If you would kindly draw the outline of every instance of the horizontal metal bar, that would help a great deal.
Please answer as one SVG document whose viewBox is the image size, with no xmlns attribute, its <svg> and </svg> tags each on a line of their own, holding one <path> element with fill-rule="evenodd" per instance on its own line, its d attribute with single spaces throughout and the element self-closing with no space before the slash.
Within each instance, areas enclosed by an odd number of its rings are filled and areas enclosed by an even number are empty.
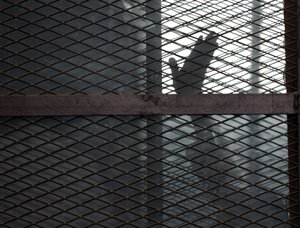
<svg viewBox="0 0 300 228">
<path fill-rule="evenodd" d="M 0 96 L 0 116 L 51 116 L 82 115 L 144 115 L 167 114 L 294 114 L 298 112 L 298 94 L 215 94 L 165 95 L 111 95 L 80 95 L 36 96 L 32 95 L 16 96 Z"/>
</svg>

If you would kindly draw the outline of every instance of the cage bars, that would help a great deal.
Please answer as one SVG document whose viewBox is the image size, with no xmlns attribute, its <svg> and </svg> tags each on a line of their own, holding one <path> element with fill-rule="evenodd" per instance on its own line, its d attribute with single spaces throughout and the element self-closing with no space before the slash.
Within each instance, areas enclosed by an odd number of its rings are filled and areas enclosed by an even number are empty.
<svg viewBox="0 0 300 228">
<path fill-rule="evenodd" d="M 277 114 L 281 113 L 288 114 L 299 114 L 299 79 L 294 79 L 297 74 L 299 78 L 299 71 L 287 77 L 287 84 L 295 83 L 298 88 L 286 94 L 280 94 L 224 95 L 161 95 L 161 71 L 160 34 L 159 1 L 147 1 L 147 16 L 155 25 L 149 26 L 146 40 L 148 43 L 146 52 L 149 78 L 147 78 L 147 88 L 150 95 L 112 95 L 58 96 L 4 96 L 0 97 L 0 108 L 2 116 L 30 116 L 97 115 L 142 115 L 173 114 Z M 148 158 L 147 165 L 149 169 L 148 174 L 148 185 L 147 193 L 149 197 L 148 202 L 148 210 L 147 214 L 149 225 L 155 225 L 160 228 L 163 218 L 160 212 L 163 207 L 161 197 L 163 188 L 161 178 L 162 165 L 161 138 L 158 137 L 162 131 L 161 126 L 155 125 L 162 120 L 161 117 L 151 117 L 147 119 L 148 130 L 151 130 L 147 138 L 148 145 L 157 145 L 154 147 L 150 146 L 147 148 Z M 289 119 L 289 137 L 291 140 L 289 151 L 290 167 L 290 200 L 291 224 L 298 224 L 299 208 L 299 168 L 297 164 L 299 164 L 299 136 L 300 134 L 298 125 L 300 116 L 296 118 Z M 294 36 L 291 42 L 287 40 L 292 38 L 287 36 L 286 43 L 287 49 L 287 75 L 292 71 L 295 72 L 295 63 L 299 62 L 299 49 L 298 52 L 298 59 L 295 59 L 295 47 L 299 48 L 299 34 L 296 47 Z M 289 29 L 294 30 L 295 20 L 289 20 L 290 16 L 287 16 L 287 34 L 291 34 Z M 292 5 L 298 4 L 298 35 L 299 33 L 299 1 L 294 1 Z M 296 15 L 292 13 L 292 18 Z"/>
<path fill-rule="evenodd" d="M 147 222 L 149 227 L 162 228 L 163 216 L 162 212 L 163 208 L 163 176 L 162 151 L 162 126 L 159 124 L 163 118 L 160 116 L 154 116 L 152 117 L 146 117 L 147 123 L 147 150 L 146 154 L 147 158 L 147 196 L 148 200 L 147 207 Z M 151 23 L 147 29 L 146 34 L 146 63 L 147 67 L 146 74 L 147 79 L 146 82 L 147 93 L 154 94 L 162 94 L 162 86 L 161 42 L 161 0 L 154 0 L 152 1 L 146 1 L 146 17 Z"/>
<path fill-rule="evenodd" d="M 80 115 L 148 115 L 171 114 L 294 114 L 298 113 L 299 97 L 297 93 L 289 93 L 287 94 L 193 94 L 170 95 L 164 94 L 122 95 L 87 95 L 65 96 L 55 95 L 57 96 L 0 96 L 0 116 L 57 116 Z"/>
</svg>

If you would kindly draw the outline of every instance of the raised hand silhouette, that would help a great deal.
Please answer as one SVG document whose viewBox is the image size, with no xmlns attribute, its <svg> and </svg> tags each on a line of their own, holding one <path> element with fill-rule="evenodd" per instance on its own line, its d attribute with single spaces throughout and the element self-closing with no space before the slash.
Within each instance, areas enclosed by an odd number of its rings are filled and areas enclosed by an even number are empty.
<svg viewBox="0 0 300 228">
<path fill-rule="evenodd" d="M 182 68 L 179 70 L 176 60 L 170 57 L 169 62 L 171 69 L 174 83 L 175 91 L 181 94 L 194 93 L 200 93 L 202 90 L 204 80 L 207 69 L 213 57 L 214 52 L 218 47 L 217 41 L 218 35 L 214 32 L 210 32 L 204 41 L 202 36 L 200 36 L 195 45 L 192 51 L 186 60 Z M 201 151 L 205 153 L 206 152 L 210 151 L 211 147 L 215 147 L 216 144 L 212 131 L 217 131 L 216 127 L 211 118 L 203 116 L 200 120 L 199 117 L 191 114 L 191 118 L 195 125 L 201 127 L 201 130 L 195 129 L 198 140 L 206 142 L 201 145 Z"/>
<path fill-rule="evenodd" d="M 202 91 L 203 82 L 205 78 L 206 71 L 213 57 L 214 52 L 218 47 L 217 41 L 218 35 L 214 32 L 210 32 L 204 41 L 202 36 L 200 36 L 195 45 L 191 53 L 186 60 L 182 68 L 179 70 L 177 62 L 174 58 L 169 58 L 169 64 L 171 68 L 174 83 L 175 91 L 180 94 L 189 93 L 198 93 Z"/>
<path fill-rule="evenodd" d="M 222 171 L 226 170 L 225 163 L 220 161 L 217 156 L 213 156 L 221 151 L 222 138 L 217 137 L 219 130 L 215 121 L 209 116 L 191 115 L 190 117 L 192 121 L 195 134 L 197 139 L 194 145 L 186 149 L 186 153 L 189 161 L 192 161 L 192 168 L 199 179 L 200 189 L 207 193 L 209 191 L 214 193 L 210 197 L 201 199 L 204 202 L 216 201 L 222 190 L 221 184 L 225 182 L 226 177 L 223 175 L 216 175 L 213 170 L 218 170 Z M 169 64 L 171 69 L 176 93 L 181 94 L 197 94 L 202 92 L 203 83 L 205 79 L 206 73 L 210 63 L 213 58 L 214 51 L 218 48 L 217 39 L 218 37 L 216 33 L 210 32 L 204 41 L 201 35 L 195 45 L 192 51 L 185 61 L 183 66 L 180 70 L 174 57 L 169 59 Z M 220 183 L 219 187 L 211 183 Z M 224 205 L 217 205 L 219 207 L 223 209 Z M 210 171 L 206 168 L 210 166 Z"/>
</svg>

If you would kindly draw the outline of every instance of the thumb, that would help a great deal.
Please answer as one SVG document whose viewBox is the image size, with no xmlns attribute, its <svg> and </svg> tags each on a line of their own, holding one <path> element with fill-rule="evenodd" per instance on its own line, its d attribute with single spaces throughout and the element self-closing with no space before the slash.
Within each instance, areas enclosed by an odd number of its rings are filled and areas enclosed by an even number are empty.
<svg viewBox="0 0 300 228">
<path fill-rule="evenodd" d="M 177 61 L 173 58 L 170 58 L 169 60 L 169 64 L 172 72 L 173 78 L 177 78 L 178 77 L 180 73 L 178 67 Z"/>
</svg>

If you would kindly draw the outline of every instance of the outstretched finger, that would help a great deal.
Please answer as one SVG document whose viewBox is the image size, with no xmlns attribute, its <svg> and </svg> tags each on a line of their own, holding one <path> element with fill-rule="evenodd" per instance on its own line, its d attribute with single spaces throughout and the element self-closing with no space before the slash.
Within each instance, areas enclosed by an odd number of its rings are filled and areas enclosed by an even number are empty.
<svg viewBox="0 0 300 228">
<path fill-rule="evenodd" d="M 207 36 L 205 39 L 205 41 L 208 41 L 208 43 L 212 43 L 210 44 L 215 43 L 216 43 L 217 37 L 218 39 L 218 34 L 213 31 L 211 31 Z"/>
</svg>

